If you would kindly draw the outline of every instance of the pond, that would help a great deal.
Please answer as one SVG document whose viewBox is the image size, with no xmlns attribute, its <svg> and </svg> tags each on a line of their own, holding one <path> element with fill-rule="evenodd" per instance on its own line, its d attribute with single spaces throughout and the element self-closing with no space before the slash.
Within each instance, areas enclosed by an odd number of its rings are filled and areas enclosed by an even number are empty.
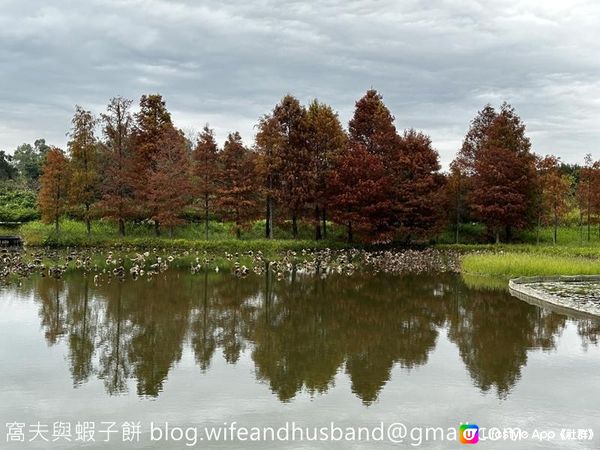
<svg viewBox="0 0 600 450">
<path fill-rule="evenodd" d="M 0 426 L 6 425 L 0 442 L 8 448 L 80 448 L 75 436 L 84 423 L 95 424 L 96 435 L 89 448 L 185 448 L 202 445 L 191 434 L 169 436 L 165 422 L 186 431 L 197 426 L 281 427 L 292 422 L 299 427 L 373 427 L 401 422 L 408 430 L 401 442 L 395 445 L 388 441 L 282 442 L 203 442 L 203 448 L 408 448 L 419 440 L 412 427 L 456 428 L 465 421 L 483 428 L 508 427 L 557 433 L 550 443 L 529 438 L 510 442 L 488 442 L 485 448 L 599 448 L 600 427 L 600 320 L 568 317 L 522 301 L 501 290 L 469 288 L 457 274 L 392 275 L 380 273 L 331 274 L 325 277 L 295 273 L 278 280 L 269 272 L 240 279 L 228 273 L 170 270 L 149 280 L 111 280 L 95 284 L 93 275 L 71 270 L 60 279 L 36 276 L 0 290 Z M 587 430 L 596 428 L 594 439 L 560 439 L 562 429 Z M 139 442 L 124 442 L 123 423 L 141 423 Z M 435 438 L 419 442 L 421 448 L 456 448 L 458 443 Z M 14 423 L 24 424 L 25 442 L 7 442 Z M 60 435 L 54 442 L 56 423 L 71 424 L 71 441 Z M 29 429 L 34 425 L 47 426 L 46 442 Z M 154 441 L 150 424 L 163 433 Z M 115 435 L 99 434 L 114 425 Z"/>
</svg>

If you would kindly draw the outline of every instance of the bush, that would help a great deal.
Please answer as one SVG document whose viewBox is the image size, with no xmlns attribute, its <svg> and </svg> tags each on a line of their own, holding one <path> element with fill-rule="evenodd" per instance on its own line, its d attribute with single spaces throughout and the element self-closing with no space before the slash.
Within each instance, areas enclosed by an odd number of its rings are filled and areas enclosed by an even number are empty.
<svg viewBox="0 0 600 450">
<path fill-rule="evenodd" d="M 37 209 L 37 198 L 34 191 L 5 183 L 0 188 L 0 222 L 28 222 L 39 218 L 39 213 Z"/>
</svg>

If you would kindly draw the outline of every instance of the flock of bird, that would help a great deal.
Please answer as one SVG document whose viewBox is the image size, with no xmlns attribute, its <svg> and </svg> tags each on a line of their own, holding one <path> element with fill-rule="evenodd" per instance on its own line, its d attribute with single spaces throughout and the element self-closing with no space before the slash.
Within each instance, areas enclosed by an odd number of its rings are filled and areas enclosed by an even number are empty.
<svg viewBox="0 0 600 450">
<path fill-rule="evenodd" d="M 143 251 L 131 248 L 114 249 L 86 248 L 61 250 L 37 248 L 18 252 L 3 250 L 0 254 L 0 282 L 13 278 L 20 279 L 34 274 L 56 278 L 61 278 L 67 270 L 79 270 L 94 274 L 94 280 L 97 284 L 106 279 L 149 279 L 172 268 L 189 270 L 193 274 L 208 271 L 228 271 L 237 278 L 244 278 L 253 273 L 260 275 L 269 270 L 279 281 L 294 273 L 324 277 L 333 273 L 351 275 L 358 270 L 367 270 L 372 272 L 397 274 L 431 272 L 459 272 L 459 254 L 434 249 L 370 251 L 356 249 L 340 250 L 324 249 L 281 252 L 277 257 L 267 257 L 260 251 L 210 253 L 198 250 L 168 250 L 155 248 Z"/>
</svg>

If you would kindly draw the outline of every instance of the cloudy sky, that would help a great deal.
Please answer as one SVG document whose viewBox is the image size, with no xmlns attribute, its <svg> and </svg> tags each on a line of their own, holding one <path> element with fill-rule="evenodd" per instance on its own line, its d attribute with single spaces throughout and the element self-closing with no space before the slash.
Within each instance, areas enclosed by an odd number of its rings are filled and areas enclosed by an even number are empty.
<svg viewBox="0 0 600 450">
<path fill-rule="evenodd" d="M 506 100 L 513 104 L 526 123 L 535 152 L 557 154 L 570 163 L 580 161 L 587 152 L 600 159 L 600 1 L 429 0 L 322 0 L 318 2 L 279 0 L 213 1 L 159 0 L 0 0 L 0 149 L 11 150 L 17 145 L 44 136 L 50 144 L 64 146 L 75 103 L 99 113 L 111 96 L 120 95 L 138 100 L 142 93 L 162 93 L 177 125 L 185 130 L 201 128 L 208 121 L 222 140 L 230 130 L 239 130 L 247 143 L 252 143 L 256 119 L 269 110 L 287 92 L 306 102 L 315 97 L 334 106 L 346 124 L 357 100 L 370 86 L 379 90 L 395 116 L 398 129 L 413 127 L 429 133 L 445 165 L 453 158 L 473 116 L 487 102 L 497 105 Z"/>
</svg>

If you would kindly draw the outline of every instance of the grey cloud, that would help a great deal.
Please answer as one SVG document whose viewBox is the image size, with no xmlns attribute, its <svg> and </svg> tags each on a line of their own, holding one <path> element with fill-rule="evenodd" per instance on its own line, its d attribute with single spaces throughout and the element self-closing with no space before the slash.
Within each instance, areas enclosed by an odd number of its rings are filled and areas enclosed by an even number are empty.
<svg viewBox="0 0 600 450">
<path fill-rule="evenodd" d="M 306 102 L 315 96 L 337 108 L 344 123 L 351 117 L 355 101 L 370 87 L 377 88 L 396 117 L 398 128 L 416 127 L 430 134 L 445 164 L 452 159 L 474 114 L 487 102 L 511 101 L 526 122 L 536 153 L 556 153 L 568 161 L 580 161 L 588 151 L 599 157 L 597 124 L 600 108 L 600 4 L 594 1 L 558 2 L 448 0 L 416 1 L 376 0 L 327 0 L 319 2 L 259 0 L 219 2 L 151 0 L 34 1 L 2 0 L 0 27 L 0 148 L 7 149 L 42 136 L 62 146 L 75 103 L 100 112 L 110 97 L 120 94 L 137 100 L 142 93 L 161 92 L 180 128 L 199 128 L 209 121 L 217 130 L 218 137 L 223 140 L 227 132 L 236 129 L 251 143 L 257 118 L 269 111 L 282 95 L 290 91 Z"/>
</svg>

